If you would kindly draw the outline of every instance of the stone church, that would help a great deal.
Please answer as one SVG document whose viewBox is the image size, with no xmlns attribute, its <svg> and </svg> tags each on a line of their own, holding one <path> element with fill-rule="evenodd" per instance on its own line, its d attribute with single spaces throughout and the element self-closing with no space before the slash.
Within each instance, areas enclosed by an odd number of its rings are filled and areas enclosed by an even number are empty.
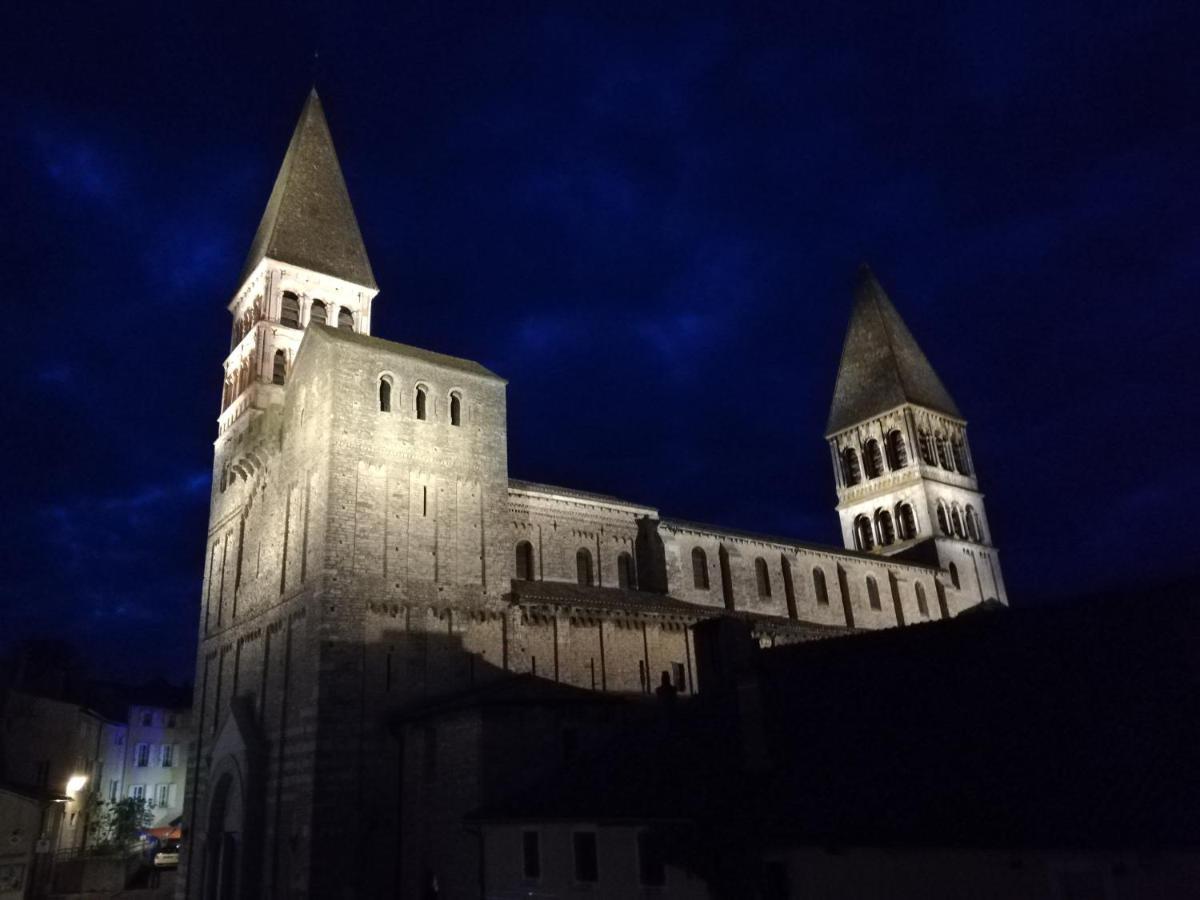
<svg viewBox="0 0 1200 900">
<path fill-rule="evenodd" d="M 505 379 L 478 363 L 372 336 L 372 305 L 379 292 L 316 91 L 307 98 L 228 308 L 233 322 L 217 430 L 195 680 L 195 747 L 185 819 L 187 838 L 178 895 L 195 898 L 420 896 L 391 863 L 397 832 L 420 833 L 429 823 L 401 819 L 404 757 L 387 724 L 403 708 L 517 673 L 584 691 L 645 695 L 667 681 L 683 696 L 696 692 L 692 624 L 721 612 L 746 617 L 763 644 L 791 642 L 950 617 L 983 602 L 1008 602 L 962 415 L 882 288 L 868 270 L 860 271 L 827 428 L 844 548 L 678 520 L 635 500 L 509 478 Z"/>
</svg>

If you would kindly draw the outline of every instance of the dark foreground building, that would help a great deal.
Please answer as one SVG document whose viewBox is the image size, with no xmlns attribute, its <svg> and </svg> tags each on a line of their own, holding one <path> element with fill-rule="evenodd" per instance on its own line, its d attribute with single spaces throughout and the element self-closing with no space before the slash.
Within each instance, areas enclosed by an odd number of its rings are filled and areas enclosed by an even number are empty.
<svg viewBox="0 0 1200 900">
<path fill-rule="evenodd" d="M 479 896 L 595 897 L 820 898 L 824 900 L 1042 900 L 1183 900 L 1200 892 L 1200 785 L 1195 762 L 1200 716 L 1197 670 L 1200 618 L 1193 604 L 1159 598 L 1157 610 L 1122 602 L 1044 612 L 981 611 L 947 622 L 781 648 L 762 649 L 741 620 L 711 620 L 696 626 L 700 697 L 663 703 L 650 719 L 634 717 L 600 748 L 563 763 L 524 789 L 467 817 L 480 836 Z"/>
</svg>

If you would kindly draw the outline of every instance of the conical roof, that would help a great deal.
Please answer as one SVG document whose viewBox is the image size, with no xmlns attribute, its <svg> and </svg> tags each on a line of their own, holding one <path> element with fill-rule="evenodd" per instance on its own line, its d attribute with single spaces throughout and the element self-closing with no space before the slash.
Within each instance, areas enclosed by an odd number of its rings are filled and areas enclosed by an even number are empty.
<svg viewBox="0 0 1200 900">
<path fill-rule="evenodd" d="M 843 348 L 826 433 L 830 435 L 906 403 L 911 403 L 961 419 L 961 413 L 871 270 L 865 265 L 860 268 L 856 283 L 854 305 Z"/>
<path fill-rule="evenodd" d="M 295 265 L 374 289 L 378 288 L 369 262 L 319 98 L 314 87 L 309 95 L 293 134 L 242 272 L 242 283 L 264 257 Z"/>
</svg>

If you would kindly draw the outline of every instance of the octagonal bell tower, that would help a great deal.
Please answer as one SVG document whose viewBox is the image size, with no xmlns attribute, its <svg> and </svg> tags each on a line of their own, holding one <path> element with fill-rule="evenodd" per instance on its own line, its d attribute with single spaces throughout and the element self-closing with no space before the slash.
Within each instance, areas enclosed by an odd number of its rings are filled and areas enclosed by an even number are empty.
<svg viewBox="0 0 1200 900">
<path fill-rule="evenodd" d="M 943 572 L 940 583 L 946 608 L 954 612 L 987 600 L 1008 601 L 967 437 L 966 420 L 873 273 L 864 264 L 856 279 L 853 309 L 844 344 L 826 434 L 832 454 L 843 540 L 848 549 L 939 565 Z"/>
</svg>

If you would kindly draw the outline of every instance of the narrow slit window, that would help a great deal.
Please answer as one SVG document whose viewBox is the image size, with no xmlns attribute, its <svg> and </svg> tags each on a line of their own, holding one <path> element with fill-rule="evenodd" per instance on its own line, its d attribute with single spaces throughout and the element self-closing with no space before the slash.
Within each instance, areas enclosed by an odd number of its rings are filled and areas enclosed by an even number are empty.
<svg viewBox="0 0 1200 900">
<path fill-rule="evenodd" d="M 619 587 L 627 589 L 636 589 L 637 585 L 634 570 L 634 563 L 632 555 L 628 551 L 620 553 L 618 560 L 618 579 Z"/>
<path fill-rule="evenodd" d="M 450 395 L 450 424 L 453 426 L 461 426 L 461 415 L 462 403 L 461 396 L 456 392 Z"/>
<path fill-rule="evenodd" d="M 755 560 L 755 568 L 757 592 L 759 599 L 769 599 L 771 596 L 771 586 L 769 572 L 766 561 L 760 557 Z"/>
<path fill-rule="evenodd" d="M 286 380 L 286 371 L 287 365 L 285 352 L 282 350 L 277 350 L 274 355 L 272 379 L 273 383 L 279 385 L 284 385 Z"/>
<path fill-rule="evenodd" d="M 870 608 L 877 610 L 881 609 L 881 603 L 878 585 L 874 577 L 867 575 L 866 582 Z"/>
<path fill-rule="evenodd" d="M 825 606 L 829 604 L 829 599 L 826 580 L 824 572 L 819 568 L 814 568 L 812 574 L 815 597 L 818 605 Z"/>
<path fill-rule="evenodd" d="M 709 590 L 710 586 L 707 564 L 707 559 L 705 551 L 699 547 L 695 547 L 692 551 L 693 582 L 696 589 L 705 590 Z"/>
<path fill-rule="evenodd" d="M 530 581 L 534 580 L 533 551 L 532 544 L 528 541 L 521 541 L 516 546 L 516 576 L 517 580 Z"/>
<path fill-rule="evenodd" d="M 593 584 L 593 578 L 592 557 L 590 551 L 585 548 L 580 548 L 577 552 L 576 558 L 577 564 L 577 582 L 579 585 L 590 586 Z"/>
<path fill-rule="evenodd" d="M 392 408 L 392 396 L 393 384 L 391 378 L 385 375 L 381 377 L 379 384 L 379 408 L 381 412 L 390 412 Z"/>
<path fill-rule="evenodd" d="M 423 386 L 418 386 L 415 393 L 415 412 L 417 420 L 427 420 L 427 389 Z"/>
</svg>

